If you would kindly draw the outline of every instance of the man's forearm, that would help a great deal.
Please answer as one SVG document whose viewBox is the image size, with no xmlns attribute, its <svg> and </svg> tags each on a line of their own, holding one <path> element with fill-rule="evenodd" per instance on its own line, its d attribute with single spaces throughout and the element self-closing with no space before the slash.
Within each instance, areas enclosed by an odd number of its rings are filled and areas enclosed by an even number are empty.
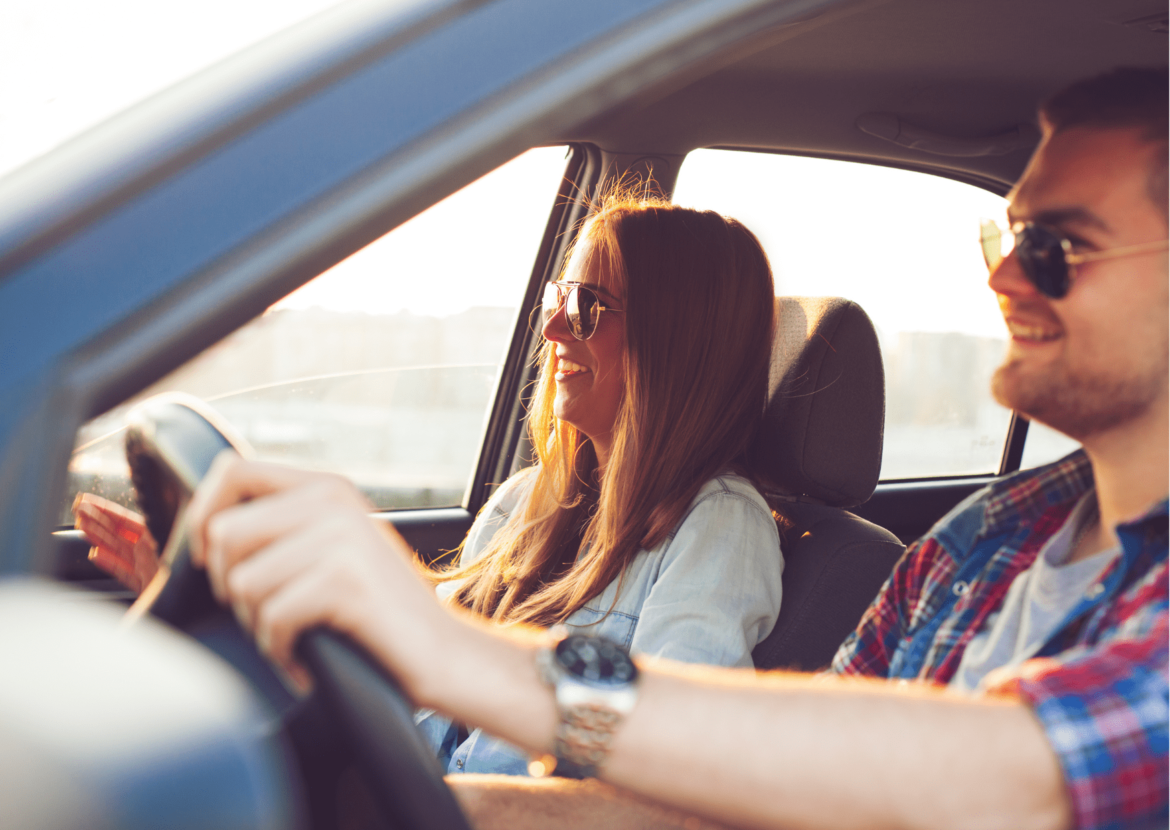
<svg viewBox="0 0 1170 830">
<path fill-rule="evenodd" d="M 444 622 L 453 624 L 453 629 L 442 633 L 432 651 L 445 657 L 430 664 L 429 669 L 410 689 L 415 703 L 450 715 L 463 722 L 484 727 L 488 731 L 533 752 L 542 754 L 550 752 L 558 719 L 555 702 L 550 688 L 542 681 L 537 666 L 536 653 L 546 634 L 538 630 L 521 627 L 505 628 L 493 625 L 455 608 Z"/>
<path fill-rule="evenodd" d="M 1059 766 L 1029 708 L 1012 699 L 977 699 L 948 695 L 932 688 L 896 687 L 884 682 L 664 665 L 646 667 L 637 706 L 619 730 L 603 778 L 651 799 L 724 822 L 752 827 L 951 827 L 1059 828 L 1067 826 L 1069 813 Z M 428 703 L 536 752 L 549 752 L 556 718 L 552 695 L 535 670 L 535 639 L 523 633 L 504 638 L 482 626 L 471 624 L 475 631 L 457 665 L 477 682 L 443 683 Z"/>
<path fill-rule="evenodd" d="M 617 736 L 605 778 L 658 800 L 742 826 L 798 828 L 873 827 L 946 827 L 1063 828 L 1070 822 L 1060 768 L 1029 708 L 1013 700 L 976 699 L 947 695 L 930 688 L 894 687 L 883 681 L 863 681 L 793 675 L 679 669 L 646 672 L 640 703 Z"/>
</svg>

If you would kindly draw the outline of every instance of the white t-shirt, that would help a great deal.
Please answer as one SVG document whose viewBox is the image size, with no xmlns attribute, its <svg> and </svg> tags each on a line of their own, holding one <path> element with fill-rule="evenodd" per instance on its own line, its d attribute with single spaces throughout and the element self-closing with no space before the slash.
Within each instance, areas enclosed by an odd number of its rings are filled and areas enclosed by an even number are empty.
<svg viewBox="0 0 1170 830">
<path fill-rule="evenodd" d="M 989 615 L 983 626 L 968 644 L 961 658 L 959 667 L 947 687 L 964 691 L 977 691 L 989 673 L 1001 668 L 1016 666 L 1033 657 L 1060 628 L 1068 615 L 1087 593 L 1102 590 L 1097 578 L 1120 552 L 1119 545 L 1070 564 L 1068 560 L 1083 529 L 1097 519 L 1095 490 L 1091 489 L 1083 496 L 1060 529 L 1046 543 L 1031 566 L 1016 576 L 998 610 Z"/>
</svg>

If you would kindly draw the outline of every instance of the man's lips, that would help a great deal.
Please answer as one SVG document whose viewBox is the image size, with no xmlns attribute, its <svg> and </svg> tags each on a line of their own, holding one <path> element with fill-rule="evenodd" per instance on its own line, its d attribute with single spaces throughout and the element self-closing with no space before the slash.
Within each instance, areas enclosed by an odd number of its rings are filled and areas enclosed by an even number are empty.
<svg viewBox="0 0 1170 830">
<path fill-rule="evenodd" d="M 1060 339 L 1064 333 L 1063 327 L 1047 305 L 1039 302 L 1020 301 L 1019 299 L 1001 294 L 998 298 L 1001 310 L 1012 341 L 1027 344 L 1040 344 Z"/>
<path fill-rule="evenodd" d="M 1060 328 L 1053 325 L 1033 322 L 1026 322 L 1017 318 L 1008 317 L 1004 320 L 1013 340 L 1036 343 L 1046 342 L 1058 339 L 1063 335 Z"/>
</svg>

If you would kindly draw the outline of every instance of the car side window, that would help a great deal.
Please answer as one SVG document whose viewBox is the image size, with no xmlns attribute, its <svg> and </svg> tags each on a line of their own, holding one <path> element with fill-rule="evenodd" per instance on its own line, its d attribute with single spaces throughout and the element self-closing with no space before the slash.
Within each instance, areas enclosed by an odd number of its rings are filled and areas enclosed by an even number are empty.
<svg viewBox="0 0 1170 830">
<path fill-rule="evenodd" d="M 799 296 L 840 296 L 856 301 L 872 318 L 881 343 L 886 377 L 886 426 L 881 478 L 887 480 L 998 473 L 1011 413 L 991 398 L 989 379 L 1005 353 L 1006 333 L 978 246 L 979 219 L 1004 215 L 1006 200 L 979 188 L 933 175 L 872 165 L 744 151 L 698 150 L 688 155 L 681 168 L 673 198 L 683 205 L 716 210 L 740 220 L 759 237 L 771 261 L 778 293 Z"/>
<path fill-rule="evenodd" d="M 78 492 L 91 492 L 133 507 L 122 437 L 126 411 L 138 400 L 160 392 L 181 391 L 197 396 L 219 411 L 266 460 L 343 474 L 355 482 L 378 509 L 460 505 L 475 467 L 503 360 L 518 320 L 519 306 L 565 169 L 566 147 L 535 148 L 488 174 L 359 251 L 269 308 L 267 312 L 188 362 L 132 400 L 82 426 L 70 466 L 68 496 L 62 507 L 61 524 L 72 524 L 70 505 Z"/>
<path fill-rule="evenodd" d="M 1079 442 L 1041 423 L 1030 421 L 1021 462 L 1021 469 L 1028 469 L 1044 465 L 1057 460 L 1081 447 Z"/>
</svg>

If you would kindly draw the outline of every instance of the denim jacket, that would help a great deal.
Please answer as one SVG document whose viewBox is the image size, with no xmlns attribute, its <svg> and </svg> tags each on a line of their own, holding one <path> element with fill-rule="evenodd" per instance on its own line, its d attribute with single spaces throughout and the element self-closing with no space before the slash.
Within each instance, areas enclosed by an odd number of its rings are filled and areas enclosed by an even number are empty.
<svg viewBox="0 0 1170 830">
<path fill-rule="evenodd" d="M 725 474 L 707 481 L 678 525 L 655 549 L 639 551 L 623 575 L 565 621 L 570 632 L 595 634 L 622 644 L 632 653 L 691 663 L 751 667 L 751 650 L 770 633 L 780 609 L 782 560 L 776 525 L 763 498 L 751 484 L 737 475 Z M 527 774 L 528 756 L 521 750 L 476 729 L 461 744 L 451 720 L 424 709 L 415 718 L 447 772 Z M 530 489 L 532 476 L 521 474 L 504 483 L 476 518 L 463 552 L 463 562 L 473 562 L 513 511 L 520 508 Z M 457 590 L 455 583 L 441 583 L 437 593 L 445 599 Z"/>
</svg>

